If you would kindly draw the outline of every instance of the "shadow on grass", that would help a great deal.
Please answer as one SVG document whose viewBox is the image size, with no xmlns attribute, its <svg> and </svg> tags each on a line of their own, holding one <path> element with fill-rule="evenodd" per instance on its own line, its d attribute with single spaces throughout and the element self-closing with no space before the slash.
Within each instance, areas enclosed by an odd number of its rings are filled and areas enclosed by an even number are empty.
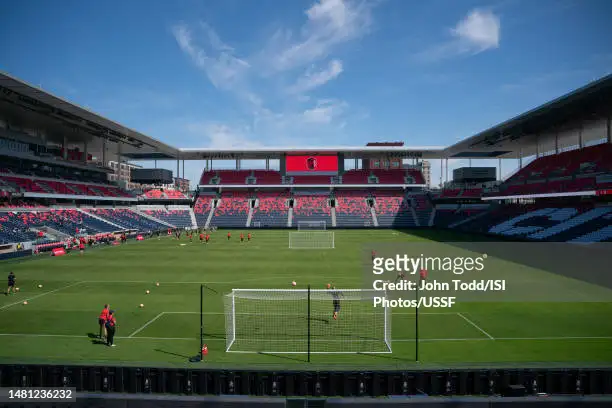
<svg viewBox="0 0 612 408">
<path fill-rule="evenodd" d="M 164 350 L 160 349 L 154 349 L 154 351 L 169 355 L 170 355 L 183 358 L 185 359 L 189 359 L 193 356 L 187 356 L 180 354 Z"/>
<path fill-rule="evenodd" d="M 92 344 L 102 345 L 106 345 L 107 344 L 106 341 L 103 340 L 99 338 L 99 335 L 89 332 L 91 333 L 87 333 L 88 339 L 89 337 L 92 341 Z"/>
<path fill-rule="evenodd" d="M 209 333 L 203 332 L 205 333 L 202 333 L 204 339 L 209 338 L 220 339 L 224 339 L 226 338 L 226 334 L 224 333 L 220 334 L 216 333 Z M 198 338 L 197 336 L 196 338 Z"/>
<path fill-rule="evenodd" d="M 295 357 L 295 355 L 289 355 L 277 354 L 265 352 L 260 352 L 256 354 L 258 354 L 264 356 L 271 357 L 275 357 L 281 359 L 293 361 L 293 362 L 304 363 L 308 361 L 306 357 L 298 358 L 300 357 Z"/>
<path fill-rule="evenodd" d="M 413 358 L 400 357 L 394 356 L 390 354 L 386 354 L 364 353 L 356 353 L 361 357 L 371 357 L 371 358 L 379 363 L 383 361 L 384 360 L 392 360 L 397 362 L 406 363 L 415 363 L 415 359 Z"/>
</svg>

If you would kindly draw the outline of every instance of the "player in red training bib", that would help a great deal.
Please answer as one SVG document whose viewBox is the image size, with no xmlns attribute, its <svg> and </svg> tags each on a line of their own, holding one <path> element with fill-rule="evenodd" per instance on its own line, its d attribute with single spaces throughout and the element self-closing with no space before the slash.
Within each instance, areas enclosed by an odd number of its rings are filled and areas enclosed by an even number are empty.
<svg viewBox="0 0 612 408">
<path fill-rule="evenodd" d="M 244 242 L 244 235 L 242 232 L 240 235 L 240 242 Z"/>
<path fill-rule="evenodd" d="M 199 239 L 202 244 L 204 240 L 204 234 L 202 233 L 199 234 Z"/>
<path fill-rule="evenodd" d="M 208 244 L 210 239 L 210 235 L 208 234 L 206 234 L 205 239 L 205 243 Z"/>
<path fill-rule="evenodd" d="M 371 253 L 371 258 L 373 263 L 374 262 L 374 258 L 375 260 L 377 253 L 376 255 L 376 251 L 373 250 Z"/>
<path fill-rule="evenodd" d="M 250 241 L 252 236 L 251 233 L 248 233 L 247 236 L 247 240 Z"/>
<path fill-rule="evenodd" d="M 229 241 L 231 238 L 231 232 L 228 232 L 227 235 L 227 240 Z"/>
</svg>

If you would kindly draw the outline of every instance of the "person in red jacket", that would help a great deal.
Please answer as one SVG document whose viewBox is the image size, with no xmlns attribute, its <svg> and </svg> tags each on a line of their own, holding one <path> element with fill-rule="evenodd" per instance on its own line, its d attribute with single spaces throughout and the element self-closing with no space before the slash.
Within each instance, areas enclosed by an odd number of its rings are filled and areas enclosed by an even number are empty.
<svg viewBox="0 0 612 408">
<path fill-rule="evenodd" d="M 207 233 L 205 237 L 205 243 L 208 244 L 210 240 L 210 235 Z"/>
<path fill-rule="evenodd" d="M 102 339 L 106 338 L 107 336 L 106 326 L 106 322 L 109 316 L 110 311 L 109 309 L 109 305 L 105 304 L 103 309 L 99 316 L 99 320 L 98 321 L 100 329 L 99 338 Z"/>
<path fill-rule="evenodd" d="M 247 240 L 250 241 L 252 237 L 251 233 L 249 232 L 247 235 Z"/>
<path fill-rule="evenodd" d="M 227 240 L 229 241 L 231 238 L 231 232 L 228 232 L 227 235 Z"/>
<path fill-rule="evenodd" d="M 244 235 L 242 232 L 240 235 L 240 241 L 243 242 L 244 240 Z"/>
</svg>

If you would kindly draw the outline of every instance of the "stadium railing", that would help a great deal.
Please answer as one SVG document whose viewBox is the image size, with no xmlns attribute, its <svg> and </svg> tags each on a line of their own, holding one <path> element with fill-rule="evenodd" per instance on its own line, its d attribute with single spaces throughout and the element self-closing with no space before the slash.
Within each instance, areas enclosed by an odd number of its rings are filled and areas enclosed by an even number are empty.
<svg viewBox="0 0 612 408">
<path fill-rule="evenodd" d="M 612 395 L 612 368 L 539 368 L 535 369 L 501 368 L 388 371 L 321 371 L 221 370 L 194 368 L 162 368 L 146 367 L 2 364 L 0 368 L 0 387 L 74 387 L 79 392 L 171 394 L 208 395 L 239 395 L 301 397 L 310 396 L 369 397 L 392 396 L 507 396 L 524 397 L 528 395 Z"/>
</svg>

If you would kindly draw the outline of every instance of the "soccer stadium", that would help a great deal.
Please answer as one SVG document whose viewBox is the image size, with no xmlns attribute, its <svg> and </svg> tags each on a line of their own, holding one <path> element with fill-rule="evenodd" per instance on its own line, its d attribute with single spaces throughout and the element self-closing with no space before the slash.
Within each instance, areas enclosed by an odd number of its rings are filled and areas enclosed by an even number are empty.
<svg viewBox="0 0 612 408">
<path fill-rule="evenodd" d="M 497 388 L 516 383 L 542 392 L 572 393 L 589 389 L 607 393 L 612 349 L 610 250 L 605 243 L 612 241 L 612 128 L 612 77 L 603 78 L 534 110 L 446 148 L 407 148 L 398 143 L 357 147 L 314 149 L 184 149 L 167 146 L 7 75 L 2 75 L 2 125 L 1 214 L 2 267 L 18 276 L 15 292 L 0 299 L 3 386 L 46 384 L 38 369 L 54 382 L 63 377 L 84 390 L 117 390 L 120 375 L 150 376 L 147 387 L 175 393 L 187 374 L 203 368 L 213 379 L 193 379 L 197 392 L 273 395 L 366 395 L 413 392 L 488 394 L 492 367 L 500 378 Z M 375 255 L 389 257 L 411 248 L 451 257 L 487 255 L 488 279 L 506 280 L 506 291 L 456 299 L 456 305 L 404 307 L 373 307 L 373 299 L 381 294 L 366 280 Z M 536 157 L 502 182 L 494 167 L 467 167 L 455 170 L 442 189 L 430 189 L 425 182 L 423 162 L 460 157 L 505 159 L 524 155 Z M 134 169 L 130 181 L 148 186 L 138 191 L 109 179 L 113 167 L 142 159 L 176 161 L 177 170 Z M 109 302 L 121 321 L 111 354 L 96 327 L 98 309 Z M 16 123 L 36 123 L 41 129 L 76 125 L 78 130 L 60 141 L 28 137 L 12 126 Z M 190 160 L 206 160 L 195 193 L 182 188 L 181 163 Z M 338 316 L 333 316 L 328 284 L 343 294 Z M 251 170 L 242 165 L 245 160 L 265 160 L 267 170 Z M 236 170 L 214 170 L 218 160 L 235 160 Z M 385 370 L 392 372 L 384 381 L 374 372 Z M 258 378 L 239 373 L 261 369 Z M 117 369 L 137 366 L 137 374 Z M 101 149 L 102 163 L 91 160 Z M 345 162 L 354 162 L 354 169 L 345 170 Z M 529 382 L 520 384 L 529 369 Z M 270 169 L 275 160 L 281 169 Z"/>
<path fill-rule="evenodd" d="M 199 406 L 237 407 L 432 406 L 490 407 L 495 406 L 612 407 L 612 74 L 601 77 L 487 129 L 438 146 L 414 146 L 409 139 L 347 144 L 256 145 L 247 140 L 230 147 L 185 147 L 181 140 L 155 137 L 10 73 L 0 71 L 0 270 L 9 280 L 0 299 L 0 406 L 114 407 Z M 192 47 L 186 31 L 173 31 L 183 51 L 204 66 L 210 57 Z M 224 54 L 231 49 L 209 31 L 209 40 Z M 317 20 L 312 6 L 307 18 Z"/>
</svg>

